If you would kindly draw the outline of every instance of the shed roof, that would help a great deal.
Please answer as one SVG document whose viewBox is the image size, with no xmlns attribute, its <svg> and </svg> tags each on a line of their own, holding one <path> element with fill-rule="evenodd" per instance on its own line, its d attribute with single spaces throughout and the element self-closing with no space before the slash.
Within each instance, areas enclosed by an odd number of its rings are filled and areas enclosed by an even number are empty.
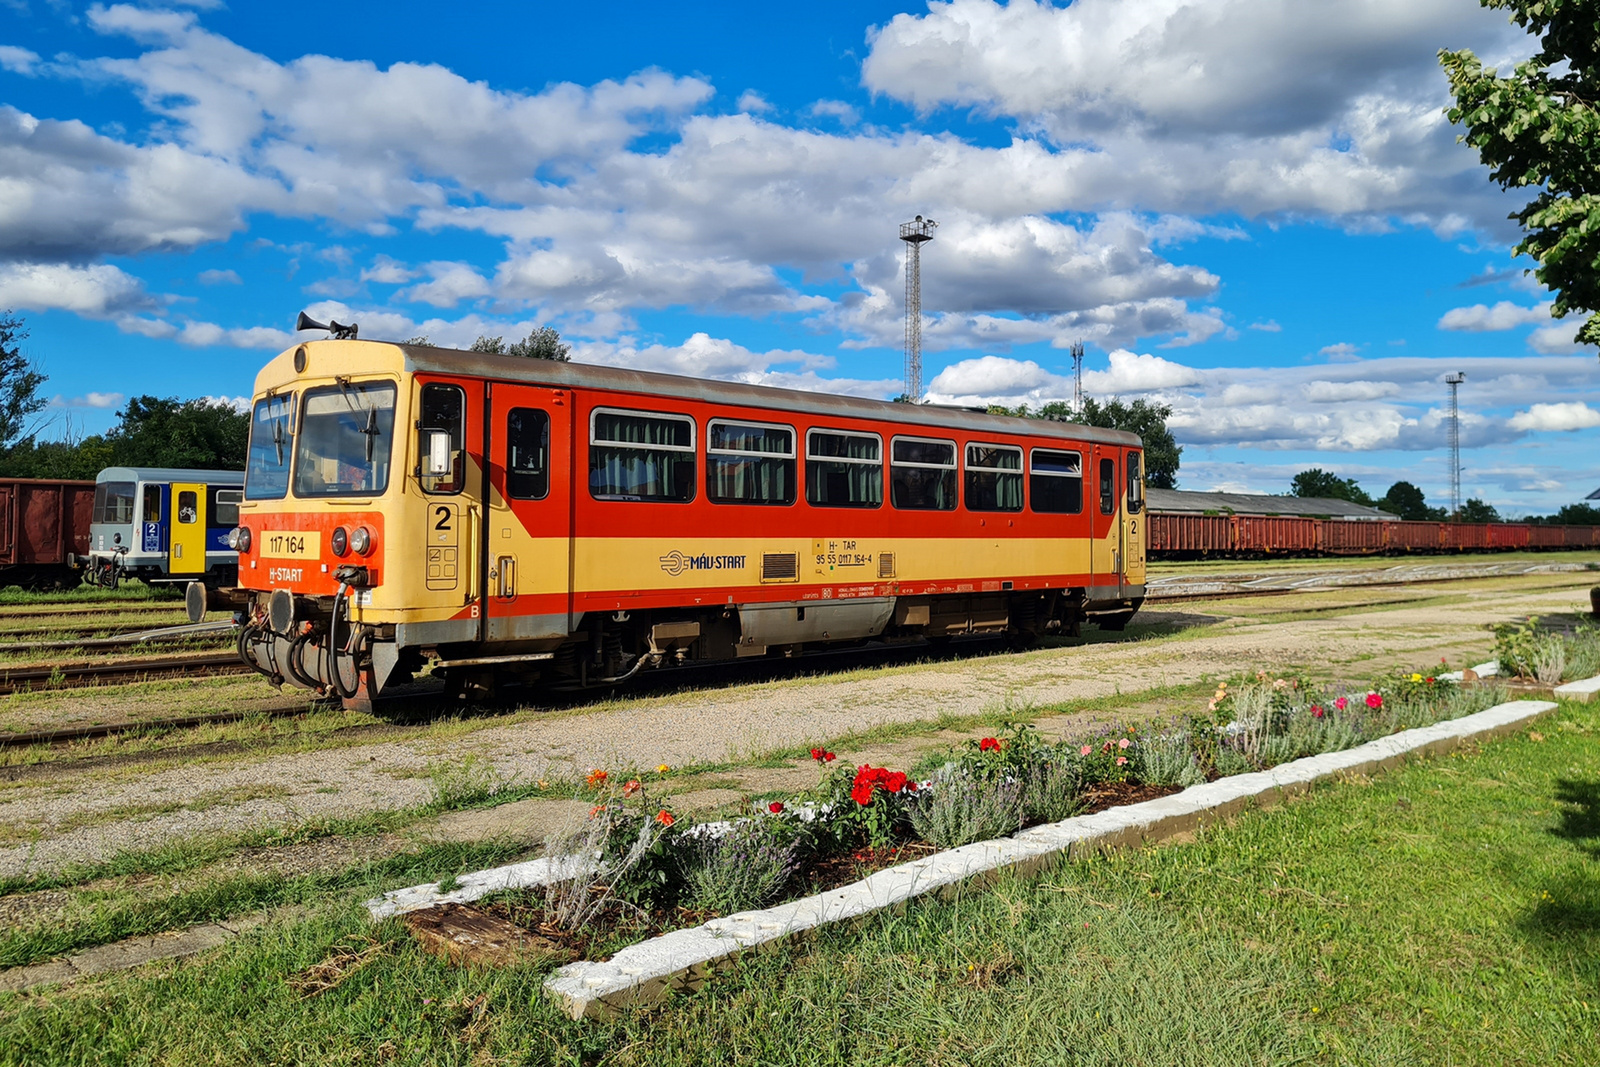
<svg viewBox="0 0 1600 1067">
<path fill-rule="evenodd" d="M 1147 492 L 1149 510 L 1157 512 L 1204 513 L 1301 516 L 1356 520 L 1394 520 L 1396 516 L 1378 509 L 1332 498 L 1316 498 L 1223 492 L 1193 492 L 1151 488 Z"/>
</svg>

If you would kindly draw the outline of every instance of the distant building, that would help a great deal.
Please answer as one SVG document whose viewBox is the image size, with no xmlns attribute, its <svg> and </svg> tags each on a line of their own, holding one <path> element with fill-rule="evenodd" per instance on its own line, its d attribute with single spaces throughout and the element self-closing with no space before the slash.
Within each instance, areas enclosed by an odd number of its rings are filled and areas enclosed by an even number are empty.
<svg viewBox="0 0 1600 1067">
<path fill-rule="evenodd" d="M 1596 489 L 1594 492 L 1588 495 L 1587 500 L 1600 500 L 1600 489 Z"/>
<path fill-rule="evenodd" d="M 1168 513 L 1223 514 L 1286 516 L 1361 521 L 1395 520 L 1397 516 L 1381 510 L 1338 499 L 1221 492 L 1194 492 L 1149 488 L 1147 492 L 1149 511 Z"/>
</svg>

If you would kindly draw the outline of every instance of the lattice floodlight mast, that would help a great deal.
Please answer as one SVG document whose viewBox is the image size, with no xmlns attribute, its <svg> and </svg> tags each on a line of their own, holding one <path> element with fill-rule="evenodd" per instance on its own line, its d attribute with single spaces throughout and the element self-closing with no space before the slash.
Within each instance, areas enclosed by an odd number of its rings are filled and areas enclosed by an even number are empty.
<svg viewBox="0 0 1600 1067">
<path fill-rule="evenodd" d="M 918 214 L 913 222 L 900 224 L 899 238 L 907 244 L 907 256 L 905 274 L 905 388 L 907 399 L 913 403 L 919 403 L 922 396 L 921 349 L 920 266 L 920 246 L 933 238 L 937 223 Z"/>
<path fill-rule="evenodd" d="M 1082 342 L 1074 342 L 1070 347 L 1069 351 L 1074 365 L 1074 396 L 1073 411 L 1075 417 L 1081 418 L 1084 410 L 1084 400 L 1082 376 L 1082 372 L 1085 350 Z"/>
<path fill-rule="evenodd" d="M 1450 453 L 1450 484 L 1452 508 L 1451 515 L 1453 519 L 1459 517 L 1461 507 L 1460 488 L 1460 427 L 1458 397 L 1459 386 L 1467 379 L 1464 373 L 1451 373 L 1446 376 L 1445 381 L 1450 387 L 1448 438 Z"/>
</svg>

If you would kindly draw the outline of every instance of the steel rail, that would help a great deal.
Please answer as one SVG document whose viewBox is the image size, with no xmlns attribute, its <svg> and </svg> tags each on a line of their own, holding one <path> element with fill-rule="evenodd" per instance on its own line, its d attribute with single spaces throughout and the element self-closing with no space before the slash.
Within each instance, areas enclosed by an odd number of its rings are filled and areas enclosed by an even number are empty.
<svg viewBox="0 0 1600 1067">
<path fill-rule="evenodd" d="M 9 668 L 0 668 L 0 694 L 47 689 L 81 688 L 92 685 L 106 685 L 174 677 L 204 677 L 247 673 L 251 669 L 241 662 L 233 650 L 209 654 L 114 660 L 98 663 L 58 664 Z"/>
</svg>

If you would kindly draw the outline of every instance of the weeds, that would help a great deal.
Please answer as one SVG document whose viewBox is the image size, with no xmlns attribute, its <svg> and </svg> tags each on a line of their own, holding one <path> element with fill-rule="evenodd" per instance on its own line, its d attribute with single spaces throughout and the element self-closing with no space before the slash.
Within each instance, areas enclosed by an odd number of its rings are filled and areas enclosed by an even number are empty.
<svg viewBox="0 0 1600 1067">
<path fill-rule="evenodd" d="M 494 799 L 513 787 L 512 779 L 504 775 L 489 761 L 475 754 L 468 753 L 457 761 L 429 764 L 428 775 L 431 780 L 431 796 L 425 807 L 431 811 L 444 811 L 467 807 Z"/>
</svg>

